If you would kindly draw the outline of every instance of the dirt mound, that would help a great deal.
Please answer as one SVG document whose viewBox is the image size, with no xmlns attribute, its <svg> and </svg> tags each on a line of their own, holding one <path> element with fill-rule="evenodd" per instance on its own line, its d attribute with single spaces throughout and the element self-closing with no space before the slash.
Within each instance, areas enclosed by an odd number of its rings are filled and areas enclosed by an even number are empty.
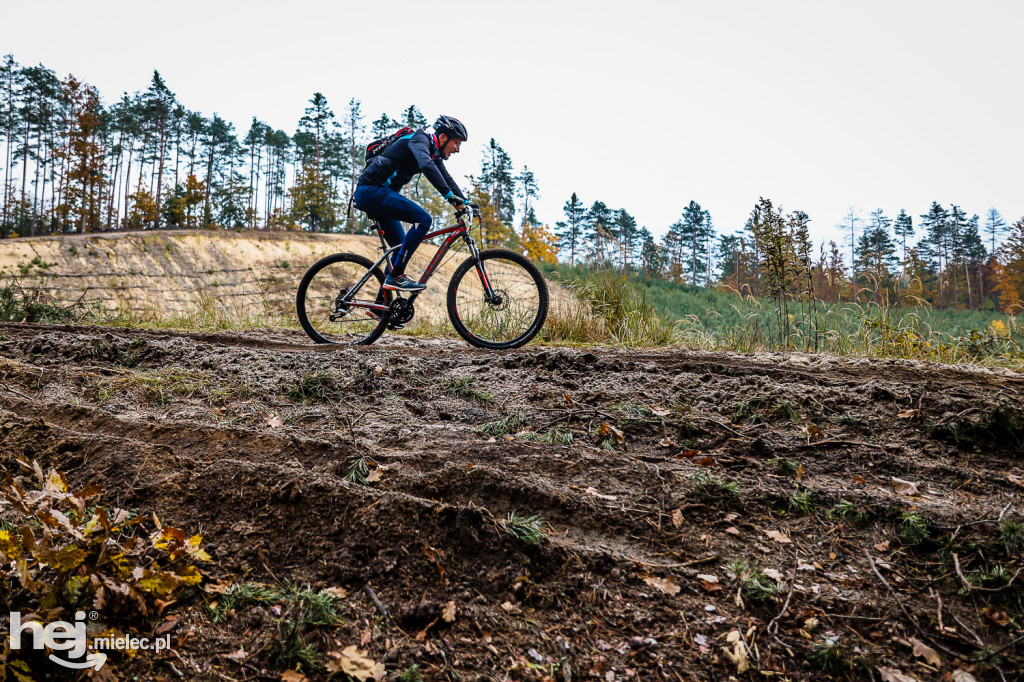
<svg viewBox="0 0 1024 682">
<path fill-rule="evenodd" d="M 23 238 L 0 241 L 0 280 L 16 279 L 25 287 L 37 288 L 65 304 L 80 301 L 112 310 L 146 311 L 162 318 L 202 308 L 241 320 L 271 314 L 294 316 L 295 291 L 305 270 L 322 257 L 337 252 L 357 253 L 375 261 L 381 256 L 379 238 L 366 236 L 254 231 L 234 232 L 156 231 Z M 427 290 L 417 300 L 417 318 L 428 323 L 443 320 L 447 283 L 455 268 L 469 255 L 464 249 L 449 252 Z M 416 252 L 409 271 L 424 271 L 436 250 L 428 241 Z M 557 287 L 553 294 L 557 302 L 562 295 Z"/>
<path fill-rule="evenodd" d="M 346 590 L 344 624 L 330 630 L 317 656 L 355 644 L 394 675 L 418 664 L 422 680 L 581 680 L 871 679 L 975 679 L 1009 679 L 1024 666 L 1020 638 L 1024 406 L 1024 377 L 1011 372 L 783 354 L 757 357 L 676 349 L 639 353 L 535 347 L 499 355 L 472 350 L 457 342 L 387 337 L 369 349 L 314 347 L 294 333 L 198 334 L 8 325 L 0 329 L 0 449 L 6 469 L 22 456 L 62 470 L 74 485 L 100 481 L 121 504 L 203 534 L 212 557 L 206 581 L 285 581 Z M 278 626 L 271 608 L 251 604 L 216 625 L 198 597 L 168 610 L 178 619 L 174 657 L 112 660 L 119 676 L 275 679 L 283 668 L 270 652 Z"/>
</svg>

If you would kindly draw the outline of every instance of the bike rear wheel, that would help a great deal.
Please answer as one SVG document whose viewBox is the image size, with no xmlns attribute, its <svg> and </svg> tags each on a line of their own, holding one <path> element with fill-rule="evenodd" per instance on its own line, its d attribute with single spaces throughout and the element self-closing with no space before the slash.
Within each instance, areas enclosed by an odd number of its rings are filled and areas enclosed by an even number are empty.
<svg viewBox="0 0 1024 682">
<path fill-rule="evenodd" d="M 540 330 L 546 318 L 548 306 L 548 290 L 544 279 L 537 267 L 523 255 L 506 249 L 491 249 L 480 252 L 483 272 L 478 268 L 476 259 L 470 258 L 460 264 L 453 275 L 448 288 L 447 303 L 449 317 L 457 333 L 469 343 L 477 347 L 500 350 L 518 348 L 533 339 Z M 483 280 L 484 271 L 496 298 L 489 301 Z"/>
<path fill-rule="evenodd" d="M 391 310 L 382 311 L 379 318 L 371 316 L 367 309 L 354 304 L 370 304 L 376 301 L 385 277 L 369 258 L 350 253 L 340 253 L 325 257 L 310 267 L 301 280 L 296 297 L 296 310 L 304 331 L 317 343 L 333 343 L 355 345 L 367 345 L 372 343 L 386 331 Z M 392 298 L 391 291 L 383 291 L 385 304 L 390 305 Z"/>
</svg>

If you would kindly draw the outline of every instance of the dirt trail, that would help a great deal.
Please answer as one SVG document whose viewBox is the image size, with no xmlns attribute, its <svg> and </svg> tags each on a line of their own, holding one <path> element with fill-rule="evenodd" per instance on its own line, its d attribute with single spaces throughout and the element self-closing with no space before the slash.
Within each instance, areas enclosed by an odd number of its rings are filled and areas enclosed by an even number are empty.
<svg viewBox="0 0 1024 682">
<path fill-rule="evenodd" d="M 388 337 L 369 349 L 314 346 L 292 332 L 178 333 L 84 327 L 0 325 L 0 448 L 5 469 L 21 455 L 61 469 L 75 485 L 98 481 L 123 505 L 158 514 L 166 523 L 201 531 L 215 560 L 204 569 L 210 580 L 293 581 L 348 590 L 346 625 L 331 632 L 333 646 L 359 645 L 394 674 L 418 663 L 424 680 L 570 680 L 868 679 L 883 667 L 926 679 L 1012 679 L 1024 665 L 1020 620 L 1024 559 L 1005 529 L 1021 522 L 1024 487 L 1024 376 L 1009 371 L 791 354 L 740 355 L 675 349 L 639 352 L 532 347 L 502 354 L 480 352 L 455 341 Z M 181 605 L 178 654 L 197 665 L 186 677 L 249 679 L 281 672 L 270 657 L 257 655 L 244 665 L 217 656 L 272 631 L 272 619 L 253 610 L 214 627 L 197 601 Z M 510 513 L 541 516 L 549 526 L 546 541 L 533 545 L 511 537 L 502 525 Z M 166 663 L 141 657 L 113 664 L 146 680 L 170 675 Z M 380 479 L 363 484 L 345 478 L 358 457 L 379 464 Z M 395 619 L 382 622 L 364 591 L 368 584 Z M 905 530 L 910 516 L 921 518 L 927 538 L 913 541 Z M 938 652 L 939 664 L 914 654 L 914 639 Z M 449 601 L 457 606 L 454 622 L 431 622 Z M 916 483 L 917 495 L 903 493 L 893 478 Z"/>
</svg>

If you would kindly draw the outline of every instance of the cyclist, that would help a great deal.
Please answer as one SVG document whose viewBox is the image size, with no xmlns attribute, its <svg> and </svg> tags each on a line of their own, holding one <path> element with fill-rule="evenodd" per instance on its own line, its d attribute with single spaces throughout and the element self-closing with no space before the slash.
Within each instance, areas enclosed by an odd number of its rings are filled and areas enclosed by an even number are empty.
<svg viewBox="0 0 1024 682">
<path fill-rule="evenodd" d="M 421 291 L 426 287 L 404 275 L 407 264 L 429 230 L 432 218 L 421 206 L 400 194 L 399 190 L 418 173 L 423 173 L 440 194 L 456 208 L 470 204 L 442 163 L 460 150 L 461 143 L 468 140 L 466 128 L 460 121 L 452 117 L 441 115 L 434 124 L 432 135 L 420 130 L 394 141 L 378 156 L 372 159 L 359 178 L 353 200 L 356 207 L 378 221 L 390 246 L 402 245 L 386 268 L 383 289 L 405 292 Z M 403 229 L 402 221 L 413 224 L 407 233 Z M 383 302 L 382 291 L 377 300 Z"/>
</svg>

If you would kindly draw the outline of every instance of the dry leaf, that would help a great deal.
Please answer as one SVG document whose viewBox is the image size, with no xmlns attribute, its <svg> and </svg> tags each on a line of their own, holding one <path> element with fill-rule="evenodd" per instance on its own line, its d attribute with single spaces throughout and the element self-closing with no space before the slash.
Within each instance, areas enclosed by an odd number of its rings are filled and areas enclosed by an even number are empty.
<svg viewBox="0 0 1024 682">
<path fill-rule="evenodd" d="M 330 673 L 342 672 L 362 682 L 377 681 L 382 680 L 386 674 L 384 664 L 375 662 L 366 656 L 366 652 L 358 648 L 354 645 L 350 645 L 340 652 L 334 651 L 328 652 L 328 659 L 327 668 Z"/>
<path fill-rule="evenodd" d="M 379 365 L 375 365 L 373 369 L 373 373 L 374 377 L 378 378 L 382 376 L 383 374 L 383 368 Z"/>
<path fill-rule="evenodd" d="M 661 417 L 665 417 L 671 415 L 672 411 L 663 407 L 659 406 L 650 406 L 651 413 L 656 416 Z"/>
<path fill-rule="evenodd" d="M 728 658 L 736 665 L 736 670 L 737 674 L 741 674 L 750 668 L 746 646 L 739 630 L 733 630 L 727 634 L 727 642 L 732 645 L 732 650 L 728 647 L 723 647 L 723 651 Z"/>
<path fill-rule="evenodd" d="M 910 496 L 915 496 L 920 494 L 917 483 L 893 477 L 892 476 L 891 481 L 894 491 L 898 494 Z"/>
<path fill-rule="evenodd" d="M 616 495 L 608 495 L 600 493 L 598 490 L 592 487 L 588 487 L 583 491 L 587 494 L 598 498 L 604 500 L 610 501 L 614 501 L 618 499 Z"/>
<path fill-rule="evenodd" d="M 336 587 L 330 587 L 321 591 L 327 595 L 333 597 L 337 599 L 344 599 L 348 597 L 348 593 L 344 588 Z"/>
<path fill-rule="evenodd" d="M 798 464 L 795 475 L 797 481 L 801 481 L 805 480 L 806 476 L 806 471 L 802 464 Z"/>
<path fill-rule="evenodd" d="M 1012 483 L 1020 487 L 1024 488 L 1024 479 L 1011 474 L 1007 474 L 1007 479 Z"/>
<path fill-rule="evenodd" d="M 728 527 L 730 528 L 725 529 L 725 532 L 732 535 L 737 536 L 741 535 L 741 531 L 737 528 L 733 526 Z"/>
<path fill-rule="evenodd" d="M 927 663 L 934 666 L 940 666 L 942 662 L 941 658 L 935 650 L 919 640 L 915 638 L 910 638 L 910 641 L 913 645 L 913 656 L 924 658 Z"/>
<path fill-rule="evenodd" d="M 681 509 L 677 509 L 673 510 L 671 516 L 672 523 L 675 528 L 681 528 L 684 522 L 684 518 Z"/>
<path fill-rule="evenodd" d="M 244 661 L 249 655 L 241 648 L 236 651 L 226 654 L 222 654 L 223 657 L 229 659 L 237 661 Z"/>
<path fill-rule="evenodd" d="M 915 678 L 905 674 L 896 669 L 875 666 L 880 675 L 882 682 L 918 682 Z"/>
<path fill-rule="evenodd" d="M 724 521 L 728 523 L 733 521 L 737 519 L 738 518 L 738 514 L 734 513 L 729 513 L 724 517 Z"/>
<path fill-rule="evenodd" d="M 716 466 L 717 462 L 709 456 L 704 456 L 697 459 L 692 462 L 698 466 L 711 467 Z"/>
<path fill-rule="evenodd" d="M 701 586 L 706 592 L 711 593 L 721 591 L 722 589 L 717 576 L 709 574 L 699 574 L 696 576 L 701 582 Z"/>
<path fill-rule="evenodd" d="M 920 409 L 904 409 L 898 412 L 898 418 L 903 419 L 913 419 L 918 417 L 920 413 Z"/>
<path fill-rule="evenodd" d="M 666 437 L 662 439 L 659 443 L 662 447 L 674 447 L 676 444 L 670 438 L 666 436 Z"/>
<path fill-rule="evenodd" d="M 456 615 L 456 604 L 454 600 L 451 600 L 446 603 L 442 612 L 442 618 L 445 622 L 450 623 L 454 622 Z"/>
<path fill-rule="evenodd" d="M 767 576 L 777 581 L 781 582 L 784 577 L 782 573 L 776 569 L 766 568 L 762 572 Z"/>
<path fill-rule="evenodd" d="M 382 478 L 382 470 L 380 466 L 374 462 L 370 461 L 367 461 L 368 468 L 369 470 L 365 478 L 366 482 L 370 483 L 378 481 Z"/>
<path fill-rule="evenodd" d="M 308 678 L 304 675 L 294 670 L 287 670 L 281 674 L 280 679 L 284 682 L 307 682 Z"/>
<path fill-rule="evenodd" d="M 226 593 L 233 583 L 233 580 L 229 579 L 219 580 L 215 582 L 204 585 L 203 588 L 206 592 L 216 594 L 222 594 Z"/>
<path fill-rule="evenodd" d="M 282 418 L 278 415 L 272 415 L 266 419 L 266 425 L 271 428 L 278 428 L 283 427 L 284 423 Z"/>
<path fill-rule="evenodd" d="M 1010 618 L 1006 612 L 989 607 L 985 609 L 984 614 L 987 618 L 995 624 L 1001 627 L 1006 627 L 1010 622 Z"/>
<path fill-rule="evenodd" d="M 774 530 L 770 530 L 765 533 L 773 540 L 781 544 L 791 544 L 791 539 L 786 535 L 780 531 Z"/>
<path fill-rule="evenodd" d="M 645 583 L 665 593 L 673 596 L 677 594 L 681 591 L 681 587 L 678 585 L 674 576 L 670 576 L 663 578 L 650 574 L 641 574 L 640 576 Z"/>
<path fill-rule="evenodd" d="M 952 672 L 952 682 L 977 682 L 975 677 L 971 674 L 965 671 L 959 669 Z"/>
<path fill-rule="evenodd" d="M 878 552 L 885 552 L 889 550 L 890 545 L 890 541 L 887 540 L 874 545 L 873 544 L 873 548 Z"/>
<path fill-rule="evenodd" d="M 599 435 L 603 437 L 612 437 L 616 443 L 622 444 L 625 440 L 625 436 L 623 432 L 608 422 L 602 422 L 598 431 Z"/>
<path fill-rule="evenodd" d="M 572 397 L 569 393 L 563 393 L 563 397 L 567 404 L 571 407 L 575 405 L 575 403 Z"/>
<path fill-rule="evenodd" d="M 853 483 L 862 485 L 867 483 L 866 479 L 858 475 L 855 475 L 853 479 Z"/>
<path fill-rule="evenodd" d="M 363 647 L 367 646 L 372 640 L 372 632 L 369 630 L 364 630 L 361 635 L 360 640 L 360 646 Z"/>
<path fill-rule="evenodd" d="M 804 426 L 804 431 L 807 437 L 808 444 L 813 439 L 821 439 L 824 435 L 823 431 L 816 425 L 811 423 L 809 423 Z"/>
</svg>

